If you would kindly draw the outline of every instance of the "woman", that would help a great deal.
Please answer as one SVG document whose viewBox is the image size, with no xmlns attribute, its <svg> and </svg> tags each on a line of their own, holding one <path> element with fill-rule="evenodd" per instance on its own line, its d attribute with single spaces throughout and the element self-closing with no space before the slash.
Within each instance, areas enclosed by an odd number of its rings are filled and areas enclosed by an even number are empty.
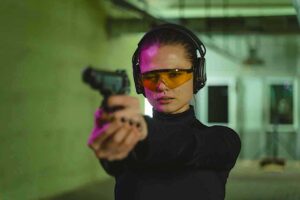
<svg viewBox="0 0 300 200">
<path fill-rule="evenodd" d="M 116 178 L 115 191 L 115 199 L 119 200 L 124 199 L 133 200 L 186 199 L 190 200 L 199 199 L 224 199 L 226 181 L 230 171 L 236 162 L 241 146 L 239 137 L 232 129 L 222 126 L 207 127 L 196 119 L 193 107 L 189 103 L 195 93 L 204 86 L 206 80 L 204 66 L 205 49 L 202 43 L 194 34 L 184 27 L 172 24 L 167 24 L 158 26 L 144 35 L 133 57 L 133 70 L 137 92 L 143 94 L 153 107 L 153 118 L 143 116 L 137 98 L 127 96 L 113 96 L 108 99 L 108 105 L 112 107 L 122 105 L 124 109 L 111 113 L 106 113 L 101 109 L 96 112 L 95 127 L 89 140 L 89 145 L 100 160 L 105 171 Z"/>
</svg>

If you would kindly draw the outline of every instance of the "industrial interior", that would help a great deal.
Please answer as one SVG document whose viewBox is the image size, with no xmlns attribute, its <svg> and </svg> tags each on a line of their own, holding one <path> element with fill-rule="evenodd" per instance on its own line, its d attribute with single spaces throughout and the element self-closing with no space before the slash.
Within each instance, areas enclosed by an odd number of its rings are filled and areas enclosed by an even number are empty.
<svg viewBox="0 0 300 200">
<path fill-rule="evenodd" d="M 1 26 L 1 81 L 0 200 L 33 200 L 37 199 L 54 200 L 114 200 L 114 178 L 105 173 L 92 151 L 87 147 L 87 140 L 93 126 L 93 114 L 104 98 L 81 81 L 82 70 L 89 65 L 102 70 L 126 70 L 130 80 L 130 95 L 138 97 L 146 115 L 152 115 L 152 108 L 142 95 L 136 95 L 132 73 L 131 58 L 143 34 L 156 25 L 168 22 L 183 25 L 195 32 L 207 48 L 206 60 L 207 80 L 206 86 L 198 92 L 193 103 L 198 120 L 209 126 L 218 125 L 227 126 L 235 130 L 241 138 L 242 148 L 236 164 L 229 176 L 226 187 L 226 200 L 300 200 L 300 21 L 300 0 L 64 0 L 26 1 L 2 0 L 0 16 Z"/>
</svg>

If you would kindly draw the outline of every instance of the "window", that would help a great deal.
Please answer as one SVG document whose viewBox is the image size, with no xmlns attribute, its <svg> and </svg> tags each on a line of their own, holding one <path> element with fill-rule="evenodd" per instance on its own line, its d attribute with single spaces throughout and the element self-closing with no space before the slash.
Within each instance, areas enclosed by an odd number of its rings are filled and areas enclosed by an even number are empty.
<svg viewBox="0 0 300 200">
<path fill-rule="evenodd" d="M 208 86 L 208 122 L 211 123 L 228 123 L 228 86 L 226 85 L 220 85 L 218 86 Z"/>
<path fill-rule="evenodd" d="M 284 132 L 294 131 L 298 127 L 297 104 L 297 82 L 293 78 L 285 77 L 287 78 L 281 77 L 276 78 L 271 78 L 267 80 L 267 86 L 266 90 L 268 94 L 266 100 L 266 112 L 267 116 L 266 120 L 267 126 L 267 130 L 270 131 L 274 130 L 274 128 L 277 128 L 277 131 Z"/>
<path fill-rule="evenodd" d="M 273 124 L 293 124 L 294 119 L 293 118 L 293 86 L 290 82 L 285 84 L 274 84 L 270 85 L 270 108 L 269 112 L 270 116 L 270 123 Z"/>
<path fill-rule="evenodd" d="M 238 129 L 237 122 L 237 110 L 238 106 L 237 99 L 238 95 L 237 91 L 237 79 L 234 77 L 228 77 L 222 76 L 224 77 L 211 77 L 208 81 L 206 86 L 197 93 L 196 98 L 196 104 L 197 102 L 196 111 L 196 115 L 199 120 L 206 124 L 210 126 L 217 125 L 224 125 L 229 127 L 233 129 Z"/>
</svg>

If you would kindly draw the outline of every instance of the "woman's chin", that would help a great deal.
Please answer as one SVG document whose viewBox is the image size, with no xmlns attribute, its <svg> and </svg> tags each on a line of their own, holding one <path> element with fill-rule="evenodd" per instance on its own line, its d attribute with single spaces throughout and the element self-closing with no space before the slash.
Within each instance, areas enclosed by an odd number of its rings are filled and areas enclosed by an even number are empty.
<svg viewBox="0 0 300 200">
<path fill-rule="evenodd" d="M 183 106 L 172 104 L 157 104 L 155 108 L 158 112 L 161 112 L 169 114 L 174 114 L 183 112 L 187 110 L 188 108 L 189 110 L 189 104 Z"/>
<path fill-rule="evenodd" d="M 158 105 L 157 105 L 155 109 L 160 112 L 169 113 L 171 113 L 177 110 L 175 109 L 174 105 L 166 104 L 160 104 Z"/>
</svg>

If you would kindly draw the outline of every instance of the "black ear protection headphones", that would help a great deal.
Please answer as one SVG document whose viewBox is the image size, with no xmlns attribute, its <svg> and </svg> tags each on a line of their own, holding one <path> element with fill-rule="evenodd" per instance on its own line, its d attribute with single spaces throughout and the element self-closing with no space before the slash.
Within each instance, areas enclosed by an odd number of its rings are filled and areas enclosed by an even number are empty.
<svg viewBox="0 0 300 200">
<path fill-rule="evenodd" d="M 181 33 L 187 37 L 191 42 L 194 45 L 197 57 L 197 60 L 192 63 L 194 63 L 193 70 L 194 68 L 193 75 L 193 93 L 196 94 L 200 89 L 204 87 L 207 79 L 206 74 L 205 63 L 205 59 L 206 49 L 204 45 L 196 35 L 185 27 L 175 24 L 164 24 L 156 27 L 151 30 L 145 34 L 138 44 L 138 48 L 135 51 L 132 57 L 132 61 L 133 73 L 134 80 L 137 94 L 143 94 L 145 97 L 144 88 L 142 84 L 140 73 L 141 73 L 139 63 L 139 56 L 141 45 L 147 36 L 151 33 L 165 29 L 173 30 Z"/>
</svg>

